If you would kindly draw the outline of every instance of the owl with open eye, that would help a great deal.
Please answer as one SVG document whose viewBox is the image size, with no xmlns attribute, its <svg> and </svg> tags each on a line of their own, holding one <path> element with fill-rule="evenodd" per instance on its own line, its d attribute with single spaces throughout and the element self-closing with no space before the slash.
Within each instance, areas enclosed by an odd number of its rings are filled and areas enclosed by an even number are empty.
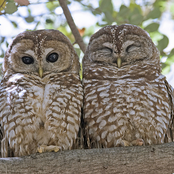
<svg viewBox="0 0 174 174">
<path fill-rule="evenodd" d="M 96 147 L 135 146 L 158 144 L 173 141 L 172 134 L 173 128 L 174 106 L 174 91 L 161 73 L 159 52 L 146 31 L 136 26 L 127 24 L 118 26 L 116 25 L 104 27 L 94 34 L 93 34 L 91 38 L 83 60 L 83 74 L 84 96 L 84 101 L 83 116 L 85 127 L 85 132 L 87 139 L 87 144 L 89 148 Z"/>
<path fill-rule="evenodd" d="M 40 30 L 36 31 L 27 31 L 18 35 L 9 46 L 4 58 L 4 62 L 2 68 L 3 78 L 0 84 L 0 123 L 2 132 L 1 151 L 1 157 L 16 156 L 20 156 L 29 155 L 38 152 L 65 150 L 72 149 L 73 145 L 76 140 L 79 129 L 81 118 L 81 111 L 83 96 L 83 91 L 81 81 L 79 75 L 80 66 L 78 57 L 73 47 L 68 39 L 60 32 L 56 30 Z"/>
</svg>

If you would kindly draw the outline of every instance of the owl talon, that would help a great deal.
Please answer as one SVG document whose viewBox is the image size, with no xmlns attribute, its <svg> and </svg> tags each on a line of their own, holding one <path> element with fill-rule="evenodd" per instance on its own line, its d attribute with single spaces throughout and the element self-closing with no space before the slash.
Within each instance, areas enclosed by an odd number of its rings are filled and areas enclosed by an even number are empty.
<svg viewBox="0 0 174 174">
<path fill-rule="evenodd" d="M 130 143 L 129 142 L 125 140 L 121 140 L 121 141 L 120 145 L 124 147 L 129 146 L 130 146 Z"/>
<path fill-rule="evenodd" d="M 142 139 L 137 139 L 131 142 L 132 146 L 143 146 L 144 144 L 144 140 Z"/>
<path fill-rule="evenodd" d="M 129 142 L 125 140 L 121 140 L 120 145 L 124 147 L 129 146 L 143 146 L 144 144 L 144 140 L 142 139 L 135 139 L 137 140 L 133 140 L 132 142 Z"/>
<path fill-rule="evenodd" d="M 42 145 L 37 148 L 37 152 L 41 153 L 46 152 L 50 152 L 55 151 L 53 152 L 57 152 L 62 148 L 60 146 L 56 146 L 50 145 L 51 146 L 44 145 Z"/>
</svg>

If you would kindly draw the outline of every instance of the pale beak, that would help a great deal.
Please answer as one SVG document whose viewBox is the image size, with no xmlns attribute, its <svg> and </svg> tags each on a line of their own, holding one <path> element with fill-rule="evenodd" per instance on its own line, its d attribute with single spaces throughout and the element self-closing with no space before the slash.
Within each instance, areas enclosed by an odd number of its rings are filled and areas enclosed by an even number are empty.
<svg viewBox="0 0 174 174">
<path fill-rule="evenodd" d="M 43 71 L 42 67 L 39 67 L 39 75 L 41 79 L 43 75 Z"/>
<path fill-rule="evenodd" d="M 122 61 L 120 57 L 118 58 L 117 59 L 117 64 L 118 68 L 120 68 L 122 63 Z"/>
</svg>

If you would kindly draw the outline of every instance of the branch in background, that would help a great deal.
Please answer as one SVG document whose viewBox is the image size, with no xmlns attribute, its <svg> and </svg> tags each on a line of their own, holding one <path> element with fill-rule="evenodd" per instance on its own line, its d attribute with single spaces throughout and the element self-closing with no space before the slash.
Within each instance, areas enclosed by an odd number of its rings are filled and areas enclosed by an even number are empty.
<svg viewBox="0 0 174 174">
<path fill-rule="evenodd" d="M 17 5 L 24 6 L 28 6 L 30 4 L 28 0 L 13 0 L 17 3 L 19 4 Z"/>
<path fill-rule="evenodd" d="M 58 0 L 60 5 L 63 10 L 65 16 L 68 24 L 70 27 L 73 35 L 74 35 L 76 43 L 78 44 L 80 48 L 83 52 L 84 53 L 86 49 L 86 46 L 84 42 L 83 41 L 82 37 L 81 37 L 79 32 L 72 17 L 70 12 L 66 3 L 66 0 Z"/>
<path fill-rule="evenodd" d="M 1 12 L 3 9 L 4 11 L 4 9 L 6 5 L 6 0 L 3 1 L 1 0 L 0 4 L 1 3 L 0 5 L 0 15 L 4 14 Z"/>
</svg>

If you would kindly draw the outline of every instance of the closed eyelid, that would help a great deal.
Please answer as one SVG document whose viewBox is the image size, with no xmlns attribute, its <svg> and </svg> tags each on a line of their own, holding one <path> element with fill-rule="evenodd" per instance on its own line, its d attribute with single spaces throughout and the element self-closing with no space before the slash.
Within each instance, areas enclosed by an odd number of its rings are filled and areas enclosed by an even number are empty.
<svg viewBox="0 0 174 174">
<path fill-rule="evenodd" d="M 99 49 L 104 52 L 107 52 L 112 53 L 113 51 L 113 49 L 106 47 Z"/>
<path fill-rule="evenodd" d="M 133 45 L 129 45 L 126 49 L 126 53 L 127 51 L 128 53 L 135 50 L 139 47 L 140 47 L 140 45 L 132 44 Z"/>
</svg>

